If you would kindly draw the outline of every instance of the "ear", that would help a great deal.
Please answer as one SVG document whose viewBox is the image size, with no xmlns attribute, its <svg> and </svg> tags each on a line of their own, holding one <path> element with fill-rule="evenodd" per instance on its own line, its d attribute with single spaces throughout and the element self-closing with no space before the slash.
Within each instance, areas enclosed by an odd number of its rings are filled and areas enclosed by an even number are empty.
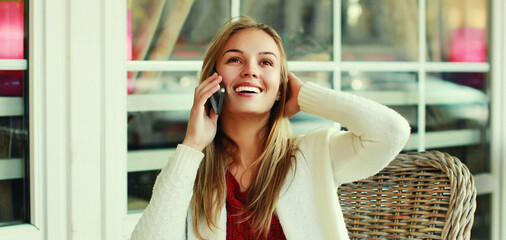
<svg viewBox="0 0 506 240">
<path fill-rule="evenodd" d="M 281 94 L 283 90 L 283 82 L 280 82 L 278 89 L 277 95 L 276 96 L 275 101 L 279 101 L 281 98 Z"/>
</svg>

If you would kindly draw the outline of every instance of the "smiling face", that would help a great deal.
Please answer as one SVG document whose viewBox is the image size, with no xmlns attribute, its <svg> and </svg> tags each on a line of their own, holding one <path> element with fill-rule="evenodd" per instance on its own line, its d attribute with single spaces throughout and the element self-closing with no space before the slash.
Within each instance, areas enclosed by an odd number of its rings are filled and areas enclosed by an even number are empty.
<svg viewBox="0 0 506 240">
<path fill-rule="evenodd" d="M 217 73 L 223 77 L 222 85 L 226 88 L 227 94 L 223 109 L 223 114 L 238 113 L 261 114 L 269 114 L 272 107 L 279 93 L 281 74 L 280 66 L 281 60 L 281 55 L 277 45 L 271 36 L 262 30 L 252 28 L 242 30 L 231 36 L 220 53 L 216 66 Z"/>
</svg>

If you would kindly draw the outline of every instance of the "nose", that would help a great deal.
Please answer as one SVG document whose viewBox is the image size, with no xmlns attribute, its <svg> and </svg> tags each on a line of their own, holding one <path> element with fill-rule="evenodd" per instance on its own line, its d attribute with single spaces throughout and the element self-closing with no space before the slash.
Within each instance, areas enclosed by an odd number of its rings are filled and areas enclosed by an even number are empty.
<svg viewBox="0 0 506 240">
<path fill-rule="evenodd" d="M 247 64 L 245 64 L 242 72 L 242 76 L 246 78 L 258 78 L 258 69 L 257 69 L 255 64 L 251 63 Z"/>
</svg>

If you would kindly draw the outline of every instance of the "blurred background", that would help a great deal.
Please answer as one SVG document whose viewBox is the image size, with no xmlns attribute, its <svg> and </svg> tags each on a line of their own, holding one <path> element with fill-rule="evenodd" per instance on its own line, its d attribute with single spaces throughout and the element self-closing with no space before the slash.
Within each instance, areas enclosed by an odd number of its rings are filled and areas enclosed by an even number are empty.
<svg viewBox="0 0 506 240">
<path fill-rule="evenodd" d="M 491 76 L 491 31 L 494 23 L 491 13 L 491 0 L 233 0 L 229 1 L 207 0 L 127 0 L 126 18 L 127 86 L 127 159 L 128 213 L 133 215 L 141 213 L 148 203 L 155 178 L 176 146 L 183 140 L 203 55 L 209 42 L 220 26 L 233 16 L 248 15 L 275 28 L 283 39 L 289 62 L 289 69 L 304 81 L 312 81 L 326 87 L 359 95 L 387 105 L 402 114 L 410 123 L 413 132 L 404 151 L 421 151 L 435 149 L 449 153 L 462 160 L 476 177 L 477 186 L 490 185 L 491 167 L 491 136 L 501 129 L 491 129 L 491 89 L 494 85 Z M 0 226 L 29 222 L 28 150 L 29 140 L 26 71 L 8 64 L 27 59 L 28 43 L 25 35 L 29 9 L 25 1 L 0 1 L 0 59 L 5 60 L 0 63 Z M 477 209 L 471 239 L 491 239 L 493 206 L 491 202 L 493 194 L 499 194 L 498 190 L 478 188 Z M 300 113 L 291 118 L 295 134 L 334 124 L 324 119 L 306 114 Z"/>
</svg>

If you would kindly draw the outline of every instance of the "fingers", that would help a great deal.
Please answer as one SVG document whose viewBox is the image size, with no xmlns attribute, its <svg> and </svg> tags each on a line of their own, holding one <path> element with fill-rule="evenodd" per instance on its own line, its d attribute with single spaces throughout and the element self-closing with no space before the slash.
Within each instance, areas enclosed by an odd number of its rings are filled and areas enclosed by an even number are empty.
<svg viewBox="0 0 506 240">
<path fill-rule="evenodd" d="M 293 72 L 289 72 L 288 75 L 289 79 L 295 78 L 295 74 Z"/>
<path fill-rule="evenodd" d="M 211 87 L 221 82 L 222 77 L 216 74 L 218 73 L 215 73 L 212 75 L 197 86 L 195 90 L 197 94 L 198 93 L 201 93 L 206 91 Z M 218 83 L 216 83 L 217 81 Z"/>
<path fill-rule="evenodd" d="M 286 103 L 285 108 L 285 114 L 289 117 L 293 116 L 294 115 L 300 111 L 300 106 L 298 103 L 298 95 L 301 88 L 303 84 L 303 82 L 299 79 L 291 72 L 289 74 L 289 81 L 290 97 Z"/>
<path fill-rule="evenodd" d="M 200 83 L 195 89 L 194 102 L 190 114 L 186 135 L 183 144 L 185 144 L 196 149 L 202 150 L 206 146 L 212 141 L 216 133 L 218 116 L 211 107 L 209 114 L 205 110 L 205 104 L 212 94 L 219 90 L 222 77 L 215 73 Z"/>
<path fill-rule="evenodd" d="M 203 106 L 209 97 L 213 94 L 219 90 L 221 81 L 222 81 L 222 77 L 214 73 L 214 74 L 209 77 L 209 78 L 205 80 L 195 89 L 194 104 L 194 105 Z"/>
<path fill-rule="evenodd" d="M 289 84 L 292 85 L 303 85 L 303 82 L 297 77 L 296 76 L 293 72 L 289 72 L 289 76 L 288 74 L 289 80 Z"/>
<path fill-rule="evenodd" d="M 289 82 L 290 88 L 292 92 L 293 95 L 291 96 L 298 96 L 298 91 L 299 93 L 301 86 L 302 88 L 303 82 L 298 78 L 297 78 L 293 72 L 289 72 Z"/>
</svg>

